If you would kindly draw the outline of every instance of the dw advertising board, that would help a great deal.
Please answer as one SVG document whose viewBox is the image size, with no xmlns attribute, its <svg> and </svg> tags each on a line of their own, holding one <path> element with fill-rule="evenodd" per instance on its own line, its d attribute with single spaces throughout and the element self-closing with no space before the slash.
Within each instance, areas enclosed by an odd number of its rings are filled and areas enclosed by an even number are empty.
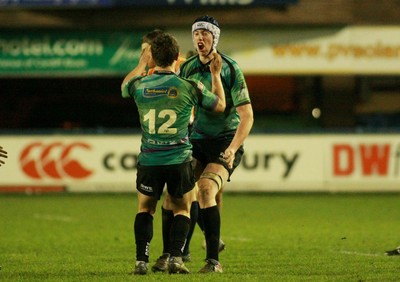
<svg viewBox="0 0 400 282">
<path fill-rule="evenodd" d="M 267 191 L 271 192 L 308 191 L 334 192 L 339 191 L 360 192 L 375 191 L 379 192 L 400 191 L 400 135 L 388 135 L 250 135 L 245 145 L 245 152 L 241 164 L 234 173 L 226 187 L 226 191 L 243 192 Z M 69 191 L 74 192 L 135 192 L 136 168 L 140 145 L 140 135 L 18 135 L 1 137 L 2 147 L 9 152 L 5 163 L 0 169 L 0 192 L 24 192 L 28 193 L 52 191 L 57 192 Z"/>
</svg>

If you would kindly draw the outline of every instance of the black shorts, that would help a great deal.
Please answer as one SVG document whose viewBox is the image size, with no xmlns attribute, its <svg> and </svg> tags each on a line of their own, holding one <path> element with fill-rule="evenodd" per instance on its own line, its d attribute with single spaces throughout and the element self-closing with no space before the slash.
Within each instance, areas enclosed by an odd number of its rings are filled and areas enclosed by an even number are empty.
<svg viewBox="0 0 400 282">
<path fill-rule="evenodd" d="M 194 172 L 192 162 L 181 163 L 183 164 L 155 166 L 142 166 L 138 163 L 137 172 L 137 178 L 136 180 L 137 190 L 143 194 L 154 197 L 158 200 L 161 198 L 165 185 L 167 186 L 167 190 L 170 195 L 175 198 L 182 198 L 184 194 L 190 191 L 194 188 L 195 182 Z"/>
<path fill-rule="evenodd" d="M 236 167 L 240 164 L 244 151 L 243 145 L 239 147 L 235 154 L 235 159 L 233 163 L 233 167 L 229 168 L 225 161 L 220 159 L 221 155 L 229 146 L 233 138 L 224 137 L 214 139 L 209 139 L 191 140 L 193 147 L 193 156 L 196 160 L 200 161 L 203 166 L 205 166 L 210 163 L 217 163 L 223 165 L 229 173 L 229 176 L 231 176 Z M 230 179 L 227 180 L 230 181 Z"/>
</svg>

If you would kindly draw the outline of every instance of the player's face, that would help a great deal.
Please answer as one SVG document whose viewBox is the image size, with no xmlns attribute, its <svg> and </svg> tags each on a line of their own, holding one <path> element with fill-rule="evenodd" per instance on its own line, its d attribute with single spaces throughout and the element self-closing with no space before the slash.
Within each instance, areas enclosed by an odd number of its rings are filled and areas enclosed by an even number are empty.
<svg viewBox="0 0 400 282">
<path fill-rule="evenodd" d="M 201 56 L 207 56 L 210 52 L 212 48 L 213 42 L 213 36 L 211 32 L 207 30 L 203 29 L 199 29 L 199 30 L 194 31 L 193 36 L 194 44 L 197 51 Z"/>
</svg>

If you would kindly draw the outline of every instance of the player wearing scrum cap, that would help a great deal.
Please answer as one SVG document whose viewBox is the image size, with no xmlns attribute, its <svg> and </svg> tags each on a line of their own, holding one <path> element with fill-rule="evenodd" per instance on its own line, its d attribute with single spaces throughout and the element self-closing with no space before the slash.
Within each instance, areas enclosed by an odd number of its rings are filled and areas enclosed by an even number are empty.
<svg viewBox="0 0 400 282">
<path fill-rule="evenodd" d="M 221 221 L 219 209 L 217 203 L 217 199 L 222 197 L 222 190 L 226 182 L 230 180 L 231 175 L 240 162 L 243 154 L 243 143 L 249 134 L 253 124 L 253 111 L 244 75 L 236 62 L 231 58 L 217 51 L 217 47 L 220 36 L 220 28 L 218 23 L 212 16 L 203 16 L 196 19 L 192 26 L 192 38 L 198 55 L 189 58 L 180 65 L 180 76 L 201 81 L 207 88 L 211 90 L 211 75 L 209 67 L 215 53 L 221 54 L 222 64 L 221 76 L 225 92 L 226 102 L 226 108 L 224 113 L 216 114 L 210 114 L 196 106 L 194 120 L 190 139 L 193 145 L 193 156 L 196 160 L 196 175 L 198 179 L 198 198 L 200 206 L 200 214 L 204 224 L 204 230 L 206 241 L 206 264 L 199 272 L 203 273 L 216 272 L 222 272 L 222 267 L 219 261 L 219 248 Z"/>
<path fill-rule="evenodd" d="M 196 169 L 199 179 L 197 183 L 199 191 L 198 198 L 200 206 L 200 214 L 203 219 L 206 242 L 206 265 L 199 271 L 204 273 L 211 272 L 222 272 L 222 268 L 219 262 L 219 247 L 221 220 L 216 198 L 219 193 L 221 197 L 223 185 L 228 181 L 235 168 L 239 165 L 244 152 L 243 147 L 244 142 L 249 134 L 253 124 L 253 111 L 245 79 L 243 73 L 236 62 L 231 58 L 217 51 L 217 47 L 220 36 L 220 30 L 219 23 L 213 17 L 203 16 L 196 19 L 192 26 L 192 39 L 198 55 L 184 62 L 180 68 L 180 76 L 193 79 L 200 80 L 209 90 L 211 86 L 211 74 L 209 68 L 214 53 L 220 53 L 223 63 L 221 73 L 226 99 L 226 108 L 224 113 L 210 115 L 198 107 L 195 110 L 195 117 L 190 139 L 193 145 L 193 157 L 197 160 Z"/>
</svg>

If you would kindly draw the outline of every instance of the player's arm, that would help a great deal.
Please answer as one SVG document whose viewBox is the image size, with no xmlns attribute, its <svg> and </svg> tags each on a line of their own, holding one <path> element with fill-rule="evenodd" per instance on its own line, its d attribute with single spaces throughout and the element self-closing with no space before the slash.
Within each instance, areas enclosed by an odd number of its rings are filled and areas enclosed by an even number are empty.
<svg viewBox="0 0 400 282">
<path fill-rule="evenodd" d="M 213 55 L 214 57 L 210 65 L 210 68 L 212 80 L 212 92 L 218 96 L 219 100 L 217 105 L 214 111 L 218 112 L 222 112 L 225 110 L 226 104 L 224 88 L 223 87 L 221 78 L 222 60 L 221 56 L 215 51 L 214 51 Z"/>
<path fill-rule="evenodd" d="M 250 103 L 236 107 L 236 109 L 240 117 L 240 122 L 237 129 L 236 133 L 232 141 L 229 146 L 224 153 L 224 158 L 228 164 L 228 166 L 232 167 L 236 151 L 242 145 L 249 134 L 253 125 L 254 120 L 252 107 Z"/>
<path fill-rule="evenodd" d="M 145 48 L 142 51 L 139 61 L 138 65 L 130 72 L 127 74 L 123 81 L 121 85 L 121 89 L 122 91 L 125 85 L 125 84 L 129 82 L 132 78 L 136 76 L 141 76 L 145 71 L 146 73 L 146 67 L 152 59 L 151 52 L 151 47 L 150 45 Z"/>
</svg>

